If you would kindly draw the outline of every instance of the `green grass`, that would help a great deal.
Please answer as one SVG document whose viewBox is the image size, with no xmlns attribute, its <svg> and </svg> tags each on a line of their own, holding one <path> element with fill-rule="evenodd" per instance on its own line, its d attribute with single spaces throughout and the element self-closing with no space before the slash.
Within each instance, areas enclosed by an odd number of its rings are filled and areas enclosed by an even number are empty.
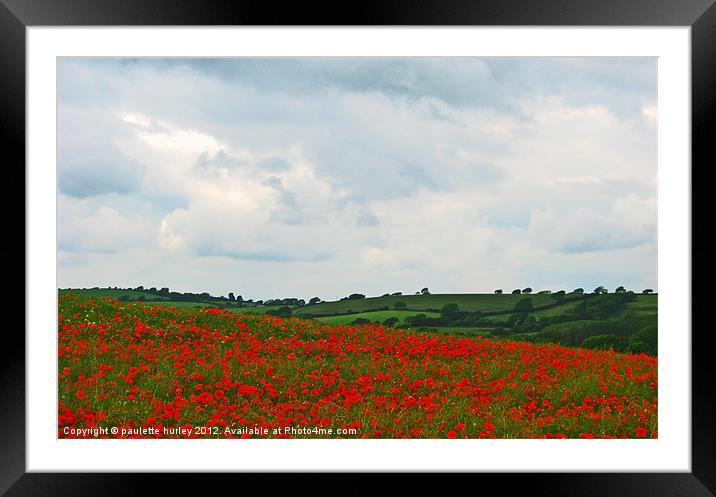
<svg viewBox="0 0 716 497">
<path fill-rule="evenodd" d="M 579 302 L 569 301 L 555 306 L 550 308 L 537 310 L 530 312 L 530 314 L 536 317 L 545 316 L 554 316 L 558 315 L 563 314 L 573 309 L 577 306 Z"/>
<path fill-rule="evenodd" d="M 644 295 L 642 294 L 637 296 L 637 300 L 636 301 L 625 304 L 625 313 L 632 313 L 636 315 L 650 315 L 658 313 L 658 295 Z"/>
<path fill-rule="evenodd" d="M 402 323 L 407 317 L 419 314 L 424 314 L 430 317 L 438 317 L 439 313 L 423 311 L 411 311 L 390 310 L 386 311 L 379 311 L 333 316 L 326 316 L 317 318 L 317 320 L 330 324 L 338 325 L 347 324 L 358 318 L 364 318 L 372 322 L 378 321 L 382 323 L 385 320 L 391 317 L 397 317 Z"/>
<path fill-rule="evenodd" d="M 433 295 L 411 295 L 378 297 L 322 303 L 297 309 L 294 314 L 299 315 L 307 313 L 317 315 L 345 314 L 350 311 L 357 312 L 374 310 L 386 307 L 393 309 L 396 302 L 404 302 L 407 310 L 414 310 L 440 309 L 445 305 L 451 303 L 457 304 L 460 310 L 469 311 L 488 311 L 513 309 L 516 303 L 523 298 L 530 297 L 535 306 L 551 303 L 553 298 L 548 294 L 519 295 L 473 294 L 437 294 Z"/>
</svg>

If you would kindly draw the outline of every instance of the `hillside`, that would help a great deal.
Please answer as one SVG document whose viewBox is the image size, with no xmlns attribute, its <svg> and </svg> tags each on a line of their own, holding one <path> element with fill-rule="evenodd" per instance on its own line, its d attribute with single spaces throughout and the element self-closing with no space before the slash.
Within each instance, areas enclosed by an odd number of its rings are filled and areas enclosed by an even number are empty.
<svg viewBox="0 0 716 497">
<path fill-rule="evenodd" d="M 326 302 L 305 306 L 296 310 L 293 314 L 320 316 L 363 312 L 375 310 L 395 309 L 396 302 L 404 302 L 406 310 L 440 311 L 445 304 L 455 303 L 463 311 L 488 311 L 509 310 L 513 309 L 517 302 L 526 297 L 530 297 L 535 306 L 548 304 L 553 301 L 550 294 L 517 295 L 507 294 L 498 295 L 494 294 L 430 294 L 426 295 L 417 295 L 387 296 Z"/>
<path fill-rule="evenodd" d="M 658 359 L 650 356 L 542 345 L 478 337 L 466 338 L 372 325 L 356 326 L 330 325 L 314 320 L 271 318 L 216 309 L 194 310 L 158 306 L 148 313 L 151 304 L 90 299 L 72 293 L 58 299 L 58 438 L 87 437 L 85 428 L 117 427 L 110 438 L 336 438 L 641 438 L 658 436 Z M 259 425 L 267 431 L 247 431 Z"/>
<path fill-rule="evenodd" d="M 561 300 L 557 294 L 451 294 L 395 295 L 366 298 L 357 298 L 307 305 L 301 299 L 290 299 L 242 302 L 230 300 L 226 297 L 214 297 L 208 294 L 184 294 L 166 291 L 107 288 L 59 290 L 60 295 L 71 293 L 87 298 L 112 297 L 126 302 L 139 300 L 171 307 L 226 308 L 236 313 L 273 314 L 284 317 L 295 316 L 307 319 L 313 318 L 326 324 L 343 325 L 377 323 L 387 327 L 439 332 L 443 334 L 469 336 L 484 335 L 499 339 L 505 338 L 538 343 L 553 342 L 571 346 L 657 354 L 658 294 L 636 294 L 632 292 L 593 294 L 565 294 Z"/>
</svg>

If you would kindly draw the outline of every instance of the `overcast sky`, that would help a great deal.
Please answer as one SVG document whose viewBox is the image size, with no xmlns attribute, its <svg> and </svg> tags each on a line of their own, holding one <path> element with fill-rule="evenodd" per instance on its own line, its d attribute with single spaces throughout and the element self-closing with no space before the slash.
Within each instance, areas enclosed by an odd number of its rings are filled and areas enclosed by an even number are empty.
<svg viewBox="0 0 716 497">
<path fill-rule="evenodd" d="M 292 297 L 334 299 L 356 292 L 374 295 L 398 291 L 410 294 L 426 286 L 434 293 L 492 292 L 496 288 L 564 289 L 625 286 L 630 289 L 657 288 L 657 61 L 653 58 L 469 58 L 116 59 L 64 58 L 59 60 L 58 149 L 59 287 L 152 286 L 225 295 L 231 292 L 246 298 Z"/>
</svg>

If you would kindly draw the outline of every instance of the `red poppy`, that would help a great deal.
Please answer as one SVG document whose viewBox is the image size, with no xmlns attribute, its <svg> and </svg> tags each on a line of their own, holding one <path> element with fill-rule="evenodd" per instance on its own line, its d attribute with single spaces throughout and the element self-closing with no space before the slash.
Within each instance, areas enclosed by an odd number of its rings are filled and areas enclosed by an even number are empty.
<svg viewBox="0 0 716 497">
<path fill-rule="evenodd" d="M 332 326 L 316 320 L 289 319 L 217 309 L 203 310 L 60 295 L 58 321 L 58 427 L 134 427 L 188 424 L 195 426 L 267 428 L 271 436 L 295 437 L 291 434 L 274 435 L 271 429 L 281 427 L 358 428 L 353 436 L 368 438 L 516 438 L 633 438 L 656 437 L 658 432 L 646 429 L 657 425 L 658 401 L 658 359 L 654 357 L 480 337 L 460 337 L 373 326 Z M 175 437 L 202 437 L 194 433 Z"/>
</svg>

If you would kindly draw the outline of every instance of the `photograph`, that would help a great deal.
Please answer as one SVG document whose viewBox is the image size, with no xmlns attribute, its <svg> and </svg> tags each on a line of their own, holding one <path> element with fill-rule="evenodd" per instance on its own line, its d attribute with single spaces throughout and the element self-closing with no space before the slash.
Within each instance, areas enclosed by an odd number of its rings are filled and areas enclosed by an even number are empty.
<svg viewBox="0 0 716 497">
<path fill-rule="evenodd" d="M 338 56 L 174 57 L 61 56 L 56 58 L 57 439 L 658 439 L 658 81 L 658 56 Z"/>
</svg>

